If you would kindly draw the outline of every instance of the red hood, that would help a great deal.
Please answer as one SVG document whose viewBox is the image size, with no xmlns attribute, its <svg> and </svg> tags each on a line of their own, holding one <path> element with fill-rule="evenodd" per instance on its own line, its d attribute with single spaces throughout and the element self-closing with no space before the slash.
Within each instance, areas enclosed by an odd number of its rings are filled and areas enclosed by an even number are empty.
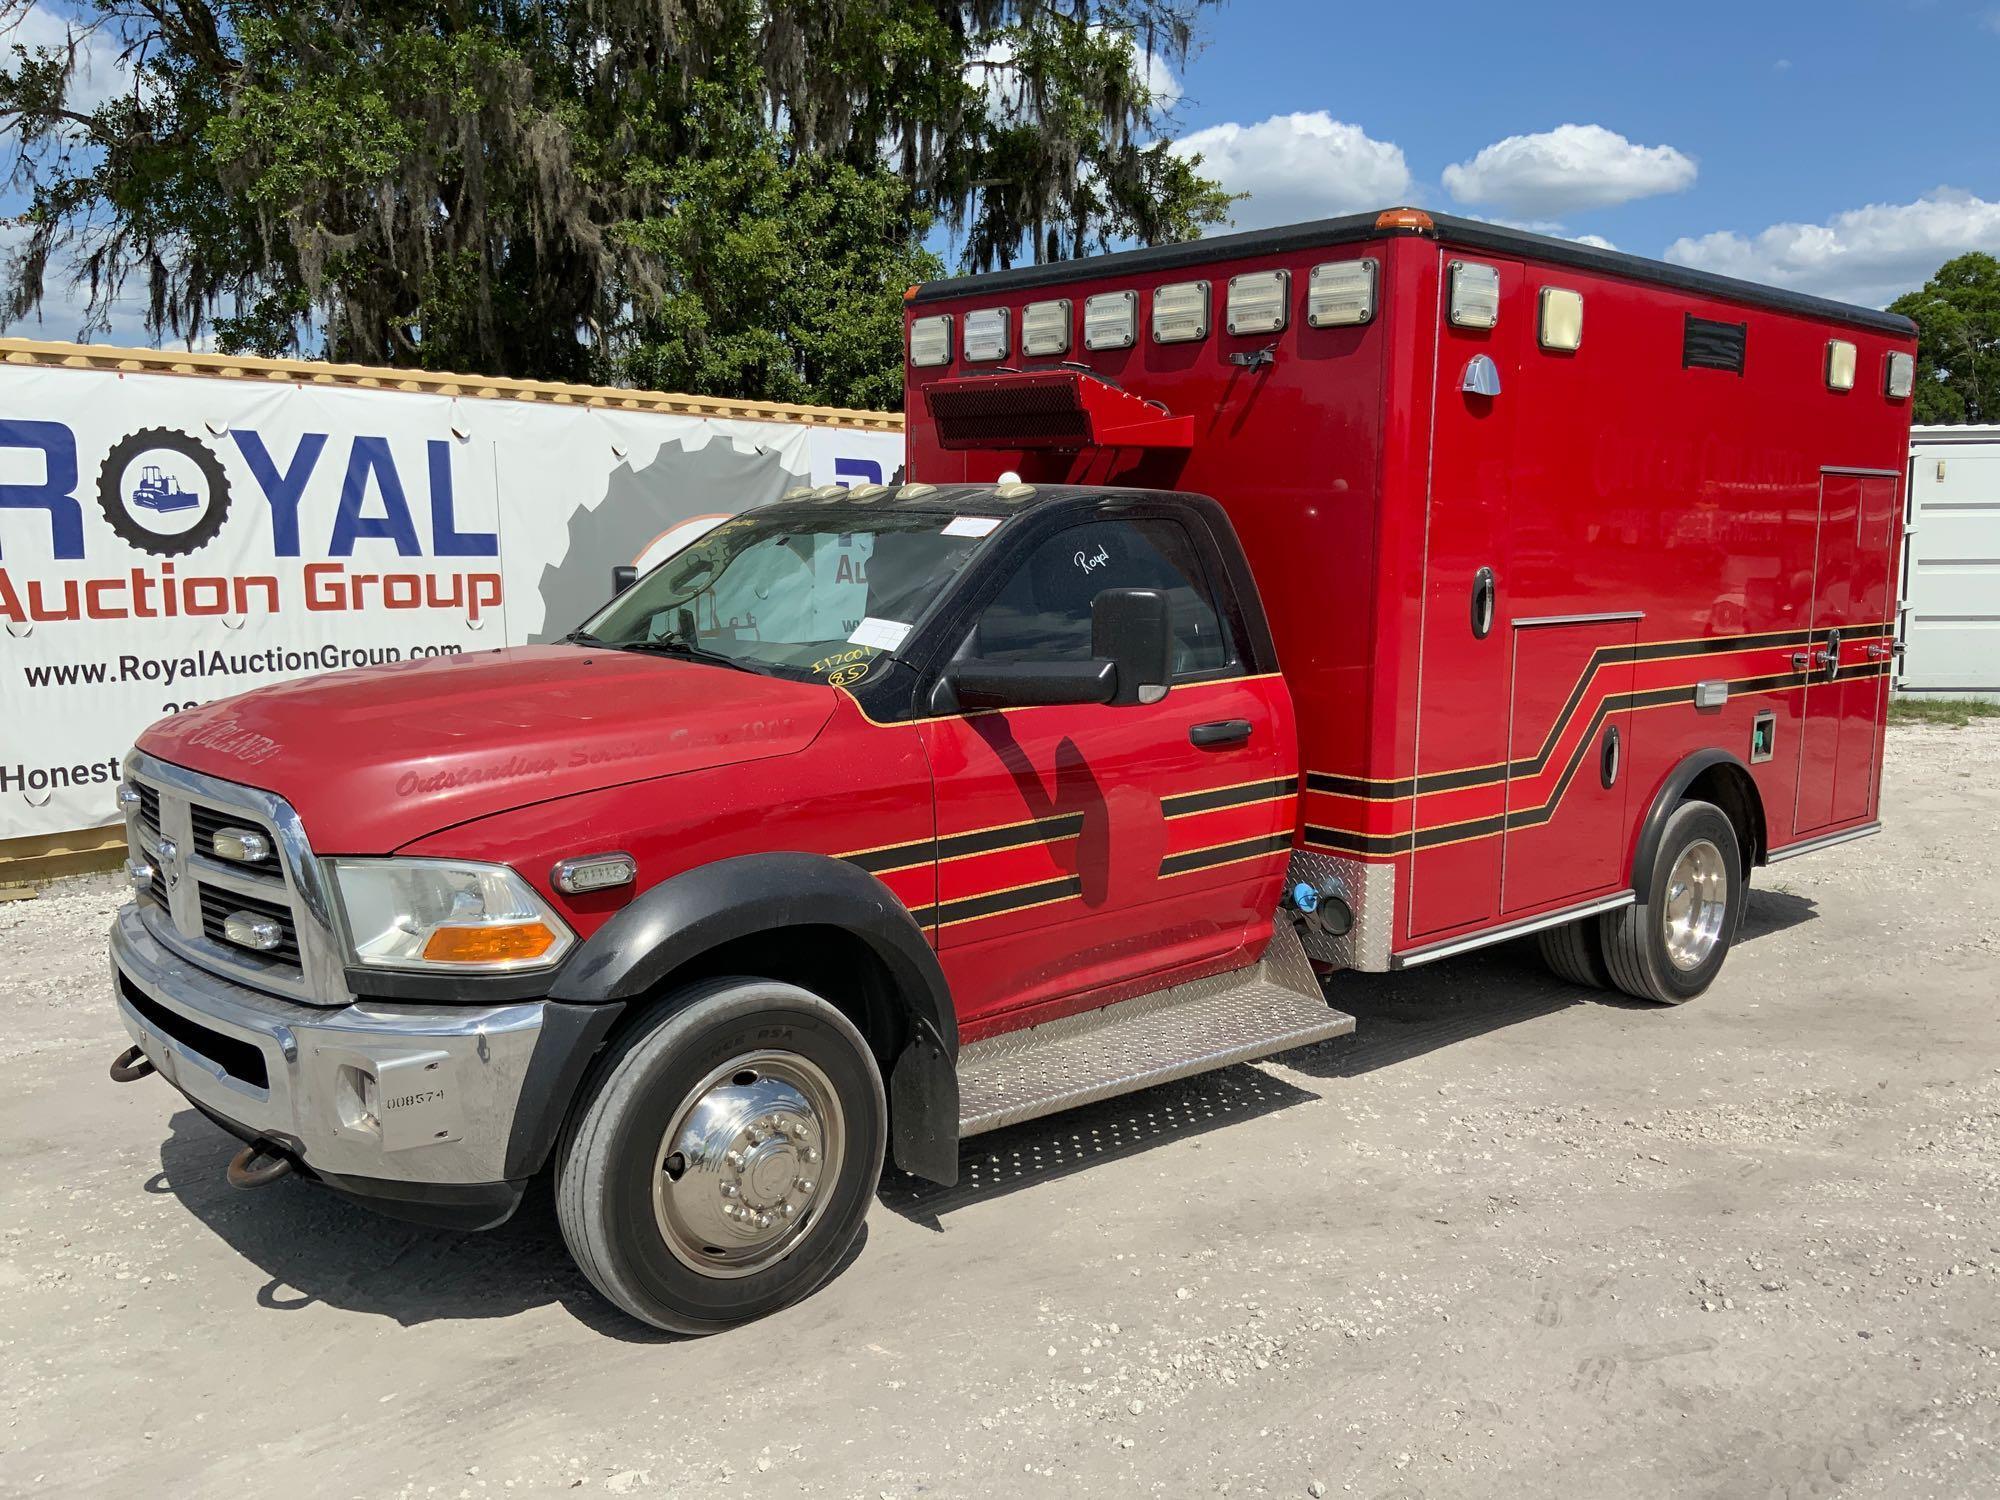
<svg viewBox="0 0 2000 1500">
<path fill-rule="evenodd" d="M 173 764 L 281 794 L 299 811 L 316 852 L 379 855 L 441 828 L 508 809 L 608 786 L 796 752 L 810 744 L 832 713 L 836 694 L 825 687 L 653 655 L 550 645 L 418 660 L 311 677 L 255 690 L 162 720 L 140 736 L 138 748 Z"/>
</svg>

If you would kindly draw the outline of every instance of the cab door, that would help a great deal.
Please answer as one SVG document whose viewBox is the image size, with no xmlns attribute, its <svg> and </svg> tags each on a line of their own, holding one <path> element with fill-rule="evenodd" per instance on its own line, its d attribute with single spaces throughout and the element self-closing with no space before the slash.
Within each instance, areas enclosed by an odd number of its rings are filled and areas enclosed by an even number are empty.
<svg viewBox="0 0 2000 1500">
<path fill-rule="evenodd" d="M 923 725 L 936 789 L 938 834 L 936 942 L 968 1038 L 1101 1003 L 1193 973 L 1248 961 L 1243 949 L 1265 936 L 1297 824 L 1296 737 L 1282 680 L 1245 675 L 1242 652 L 1214 590 L 1220 573 L 1197 531 L 1178 518 L 1117 516 L 1086 520 L 1054 533 L 1030 551 L 979 616 L 957 655 L 991 661 L 1078 661 L 1090 657 L 1091 601 L 1106 588 L 1158 588 L 1169 596 L 1175 642 L 1174 680 L 1166 697 L 1152 705 L 1035 707 L 944 716 Z"/>
</svg>

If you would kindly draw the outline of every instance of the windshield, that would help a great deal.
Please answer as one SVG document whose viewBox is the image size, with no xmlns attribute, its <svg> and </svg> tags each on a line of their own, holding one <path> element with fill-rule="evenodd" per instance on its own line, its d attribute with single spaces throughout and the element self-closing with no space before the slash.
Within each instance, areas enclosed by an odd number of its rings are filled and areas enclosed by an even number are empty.
<svg viewBox="0 0 2000 1500">
<path fill-rule="evenodd" d="M 997 522 L 932 514 L 899 514 L 837 504 L 805 512 L 787 506 L 781 516 L 752 513 L 727 521 L 653 569 L 570 638 L 581 643 L 721 660 L 728 665 L 843 686 L 859 681 L 876 661 L 894 653 L 924 610 L 962 568 Z"/>
</svg>

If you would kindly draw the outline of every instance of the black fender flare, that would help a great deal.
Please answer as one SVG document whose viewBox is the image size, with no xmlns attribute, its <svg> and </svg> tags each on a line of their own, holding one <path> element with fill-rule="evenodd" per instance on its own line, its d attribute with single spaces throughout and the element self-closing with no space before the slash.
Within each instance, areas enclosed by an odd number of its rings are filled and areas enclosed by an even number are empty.
<svg viewBox="0 0 2000 1500">
<path fill-rule="evenodd" d="M 1645 895 L 1644 884 L 1654 863 L 1666 822 L 1696 779 L 1718 765 L 1726 765 L 1741 773 L 1757 802 L 1754 810 L 1762 820 L 1761 794 L 1749 769 L 1740 758 L 1725 750 L 1710 748 L 1691 753 L 1677 764 L 1661 786 L 1640 826 L 1630 873 L 1631 888 L 1641 897 Z M 1744 849 L 1746 876 L 1751 852 Z"/>
<path fill-rule="evenodd" d="M 585 1004 L 628 1003 L 652 993 L 676 970 L 724 943 L 799 926 L 832 926 L 854 935 L 879 959 L 891 981 L 893 1001 L 907 1021 L 907 1036 L 888 1077 L 894 1161 L 906 1171 L 947 1185 L 956 1179 L 958 1139 L 957 1024 L 949 987 L 932 947 L 914 917 L 877 877 L 833 856 L 774 851 L 722 859 L 673 876 L 646 890 L 590 937 L 563 967 L 548 995 L 554 1001 Z"/>
</svg>

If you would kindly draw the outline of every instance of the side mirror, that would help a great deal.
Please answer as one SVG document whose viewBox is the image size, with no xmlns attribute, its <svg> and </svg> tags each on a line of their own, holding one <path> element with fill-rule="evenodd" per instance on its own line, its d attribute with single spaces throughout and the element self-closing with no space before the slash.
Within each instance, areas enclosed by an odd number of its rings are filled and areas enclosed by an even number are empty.
<svg viewBox="0 0 2000 1500">
<path fill-rule="evenodd" d="M 1108 701 L 1115 705 L 1153 704 L 1165 698 L 1171 678 L 1172 646 L 1169 605 L 1165 593 L 1155 589 L 1123 588 L 1106 590 L 1095 596 L 1092 605 L 1092 657 L 1115 664 L 1116 690 Z"/>
<path fill-rule="evenodd" d="M 638 571 L 634 564 L 619 564 L 612 567 L 612 587 L 614 596 L 628 590 L 637 581 Z"/>
</svg>

